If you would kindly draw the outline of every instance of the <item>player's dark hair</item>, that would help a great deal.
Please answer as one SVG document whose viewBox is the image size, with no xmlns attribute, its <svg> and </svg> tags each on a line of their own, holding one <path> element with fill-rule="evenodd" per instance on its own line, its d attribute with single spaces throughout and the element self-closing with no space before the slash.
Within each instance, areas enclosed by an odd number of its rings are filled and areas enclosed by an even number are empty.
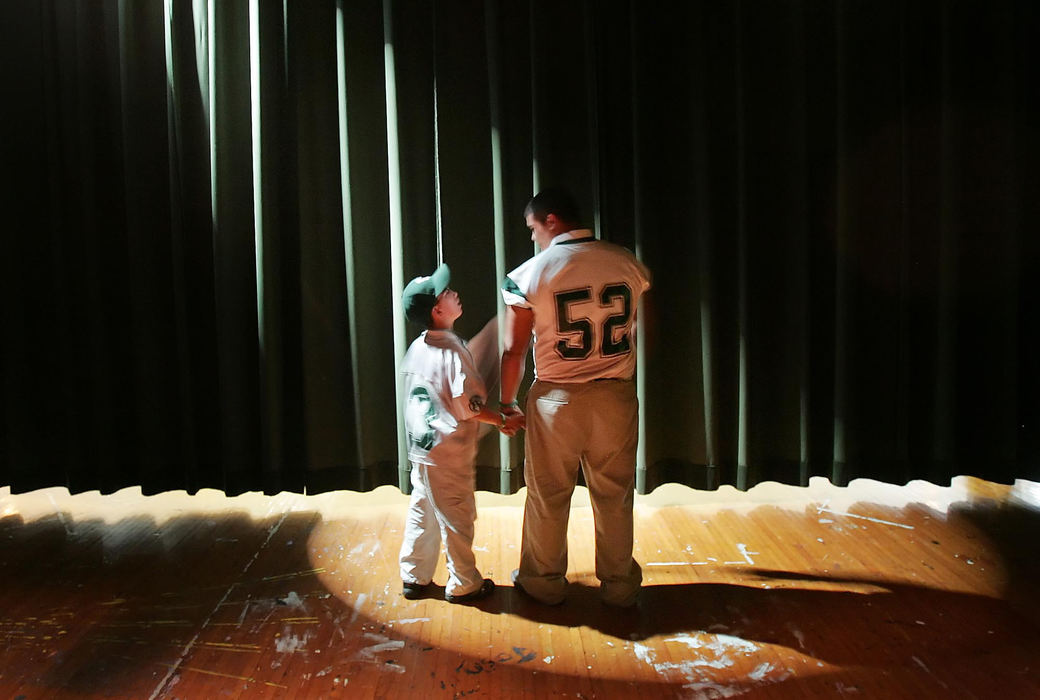
<svg viewBox="0 0 1040 700">
<path fill-rule="evenodd" d="M 560 187 L 550 187 L 542 190 L 531 199 L 527 205 L 524 212 L 525 217 L 532 215 L 539 222 L 544 223 L 550 213 L 555 215 L 559 220 L 571 224 L 578 224 L 582 220 L 575 200 L 568 190 Z"/>
</svg>

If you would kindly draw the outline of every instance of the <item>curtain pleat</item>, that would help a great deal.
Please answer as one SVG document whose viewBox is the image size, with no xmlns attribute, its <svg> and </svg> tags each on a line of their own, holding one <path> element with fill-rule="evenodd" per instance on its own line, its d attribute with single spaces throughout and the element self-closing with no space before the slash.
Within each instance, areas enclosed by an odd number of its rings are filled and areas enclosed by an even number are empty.
<svg viewBox="0 0 1040 700">
<path fill-rule="evenodd" d="M 407 484 L 398 369 L 405 347 L 420 332 L 402 318 L 399 296 L 406 281 L 447 261 L 466 310 L 456 330 L 470 340 L 493 396 L 497 393 L 501 277 L 534 253 L 521 211 L 533 192 L 552 183 L 572 188 L 597 236 L 632 248 L 654 273 L 654 288 L 640 309 L 638 386 L 642 412 L 637 482 L 643 492 L 670 480 L 705 489 L 772 481 L 807 485 L 809 478 L 947 481 L 960 473 L 1002 481 L 1040 477 L 1037 345 L 1038 154 L 1037 8 L 1024 0 L 955 3 L 852 0 L 696 3 L 463 0 L 111 0 L 74 2 L 13 0 L 3 6 L 4 164 L 13 177 L 0 261 L 3 322 L 0 481 L 19 491 L 60 484 L 74 491 L 121 488 L 321 491 Z M 489 431 L 479 444 L 478 488 L 510 492 L 522 486 L 523 442 Z"/>
</svg>

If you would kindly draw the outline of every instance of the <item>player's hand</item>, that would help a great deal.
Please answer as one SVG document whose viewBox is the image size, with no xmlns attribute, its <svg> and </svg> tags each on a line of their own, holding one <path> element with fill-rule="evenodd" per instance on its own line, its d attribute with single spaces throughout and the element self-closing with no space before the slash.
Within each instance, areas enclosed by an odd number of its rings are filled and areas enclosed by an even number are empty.
<svg viewBox="0 0 1040 700">
<path fill-rule="evenodd" d="M 526 416 L 521 412 L 510 414 L 506 414 L 503 410 L 503 415 L 505 418 L 505 425 L 500 428 L 500 432 L 512 438 L 520 430 L 525 428 L 526 424 Z"/>
</svg>

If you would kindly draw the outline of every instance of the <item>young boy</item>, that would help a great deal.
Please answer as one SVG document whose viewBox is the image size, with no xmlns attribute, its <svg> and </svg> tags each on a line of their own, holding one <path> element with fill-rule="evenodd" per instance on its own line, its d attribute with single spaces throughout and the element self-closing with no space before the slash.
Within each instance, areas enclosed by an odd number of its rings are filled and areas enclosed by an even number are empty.
<svg viewBox="0 0 1040 700">
<path fill-rule="evenodd" d="M 472 544 L 476 514 L 474 491 L 474 472 L 479 422 L 487 423 L 512 436 L 522 426 L 523 416 L 507 417 L 486 407 L 486 388 L 466 344 L 453 331 L 454 322 L 463 314 L 459 294 L 448 288 L 451 270 L 443 264 L 430 276 L 414 278 L 403 291 L 405 317 L 427 329 L 410 346 L 401 365 L 406 399 L 405 416 L 411 472 L 412 493 L 400 556 L 400 569 L 405 599 L 421 598 L 431 582 L 444 537 L 448 575 L 444 598 L 450 603 L 464 603 L 484 598 L 494 591 L 494 581 L 482 577 L 475 564 Z"/>
</svg>

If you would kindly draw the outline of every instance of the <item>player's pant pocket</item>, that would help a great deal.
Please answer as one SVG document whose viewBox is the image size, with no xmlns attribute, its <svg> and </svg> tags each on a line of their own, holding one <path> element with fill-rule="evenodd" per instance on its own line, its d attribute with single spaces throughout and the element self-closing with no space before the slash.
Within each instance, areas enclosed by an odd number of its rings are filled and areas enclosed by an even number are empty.
<svg viewBox="0 0 1040 700">
<path fill-rule="evenodd" d="M 568 406 L 570 402 L 569 392 L 562 389 L 553 389 L 548 391 L 544 394 L 535 398 L 536 412 L 543 417 L 550 421 Z"/>
</svg>

